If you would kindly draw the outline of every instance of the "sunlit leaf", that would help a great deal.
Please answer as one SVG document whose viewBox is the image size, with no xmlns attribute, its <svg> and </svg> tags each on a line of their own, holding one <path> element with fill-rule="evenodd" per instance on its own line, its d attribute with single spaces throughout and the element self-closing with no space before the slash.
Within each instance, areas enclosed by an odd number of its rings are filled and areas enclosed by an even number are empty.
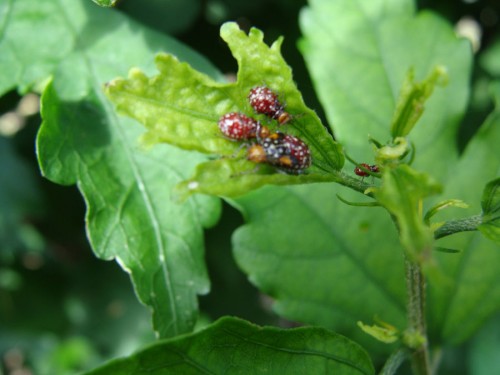
<svg viewBox="0 0 500 375">
<path fill-rule="evenodd" d="M 314 111 L 306 107 L 300 93 L 292 80 L 292 72 L 281 56 L 280 49 L 283 39 L 279 39 L 269 47 L 263 41 L 263 33 L 253 27 L 247 36 L 235 23 L 225 23 L 221 29 L 221 36 L 228 44 L 239 65 L 236 83 L 219 83 L 184 63 L 180 63 L 173 55 L 157 55 L 156 62 L 160 74 L 149 78 L 137 69 L 131 70 L 127 79 L 116 78 L 106 86 L 106 92 L 120 112 L 141 122 L 149 130 L 142 140 L 149 144 L 165 142 L 182 148 L 235 158 L 234 153 L 241 149 L 241 145 L 224 138 L 218 128 L 217 122 L 222 115 L 231 112 L 242 112 L 250 116 L 255 116 L 247 98 L 251 88 L 264 83 L 277 92 L 286 104 L 286 110 L 295 117 L 287 127 L 287 132 L 297 135 L 307 143 L 312 153 L 312 166 L 305 173 L 317 174 L 334 173 L 342 167 L 344 158 L 340 147 L 330 136 Z M 321 175 L 308 179 L 295 176 L 266 177 L 254 173 L 255 165 L 239 161 L 214 161 L 215 165 L 207 163 L 198 167 L 197 174 L 210 175 L 210 179 L 219 181 L 219 195 L 230 196 L 241 195 L 250 188 L 277 181 L 293 184 L 324 179 Z M 253 179 L 258 182 L 252 185 L 235 183 L 230 176 L 241 174 L 255 174 Z M 203 186 L 206 180 L 194 177 L 200 189 L 185 189 L 184 194 L 200 191 L 210 192 L 215 190 Z M 261 114 L 258 119 L 269 123 Z M 231 174 L 226 173 L 230 164 Z M 228 186 L 227 192 L 223 186 Z"/>
</svg>

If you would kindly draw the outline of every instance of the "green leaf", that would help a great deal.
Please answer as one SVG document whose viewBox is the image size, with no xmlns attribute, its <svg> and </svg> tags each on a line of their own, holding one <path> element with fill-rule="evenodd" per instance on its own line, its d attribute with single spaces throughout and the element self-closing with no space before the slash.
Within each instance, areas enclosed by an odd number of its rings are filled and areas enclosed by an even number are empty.
<svg viewBox="0 0 500 375">
<path fill-rule="evenodd" d="M 483 212 L 482 219 L 482 223 L 479 227 L 479 230 L 490 239 L 500 244 L 500 177 L 486 184 L 483 194 L 481 205 Z"/>
<path fill-rule="evenodd" d="M 408 135 L 424 112 L 424 107 L 425 103 L 432 93 L 436 85 L 446 85 L 447 77 L 446 69 L 441 66 L 436 66 L 423 81 L 418 83 L 414 81 L 414 71 L 410 68 L 400 93 L 391 125 L 391 134 L 393 138 L 404 137 Z"/>
<path fill-rule="evenodd" d="M 374 374 L 374 369 L 368 354 L 358 345 L 342 336 L 321 328 L 305 327 L 285 330 L 272 327 L 259 327 L 242 320 L 234 318 L 223 318 L 200 332 L 175 339 L 162 341 L 126 358 L 115 360 L 102 367 L 86 373 L 88 375 L 104 374 L 108 375 L 129 373 L 138 374 L 221 374 L 225 373 L 238 374 L 300 374 L 333 373 L 341 375 L 354 374 Z"/>
<path fill-rule="evenodd" d="M 161 54 L 157 56 L 156 63 L 160 74 L 150 78 L 137 69 L 132 69 L 127 79 L 116 78 L 106 86 L 106 92 L 120 112 L 141 122 L 148 130 L 142 140 L 149 144 L 164 142 L 186 149 L 217 155 L 232 156 L 241 148 L 240 144 L 230 141 L 223 137 L 218 128 L 217 122 L 222 115 L 235 111 L 254 114 L 246 98 L 251 88 L 264 83 L 280 94 L 286 101 L 286 108 L 295 118 L 287 128 L 288 133 L 297 135 L 305 141 L 311 149 L 313 164 L 308 171 L 319 174 L 334 173 L 342 167 L 344 159 L 340 145 L 334 142 L 314 111 L 306 107 L 300 94 L 292 79 L 292 72 L 281 56 L 280 49 L 283 39 L 279 39 L 269 47 L 263 41 L 263 33 L 253 27 L 248 36 L 234 23 L 226 23 L 221 28 L 221 36 L 228 44 L 239 65 L 236 83 L 219 83 L 200 73 L 171 55 Z M 220 194 L 226 196 L 240 195 L 257 186 L 279 180 L 290 184 L 308 181 L 317 181 L 325 177 L 320 176 L 308 179 L 295 176 L 268 177 L 256 174 L 259 183 L 242 185 L 239 190 L 230 177 L 234 174 L 254 174 L 254 164 L 238 161 L 214 161 L 215 165 L 207 163 L 199 167 L 194 179 L 200 186 L 199 191 L 212 192 L 210 186 L 204 188 L 205 179 L 198 179 L 199 175 L 211 175 L 210 180 L 218 180 Z M 191 189 L 183 192 L 190 193 L 196 191 Z M 260 115 L 261 120 L 268 122 Z M 228 175 L 228 167 L 232 174 Z"/>
<path fill-rule="evenodd" d="M 424 221 L 427 225 L 430 223 L 430 219 L 440 211 L 447 208 L 451 207 L 462 208 L 468 208 L 468 205 L 464 202 L 460 200 L 456 199 L 447 199 L 436 204 L 427 211 L 424 217 Z"/>
<path fill-rule="evenodd" d="M 368 346 L 374 341 L 355 328 L 356 321 L 372 321 L 374 314 L 398 327 L 406 327 L 405 311 L 406 297 L 402 251 L 396 230 L 387 213 L 382 210 L 352 208 L 335 199 L 336 192 L 349 201 L 360 201 L 359 195 L 333 184 L 316 184 L 283 188 L 266 187 L 235 200 L 234 205 L 245 212 L 246 224 L 236 232 L 233 239 L 236 260 L 256 286 L 274 299 L 274 311 L 292 320 L 330 327 Z M 354 159 L 360 162 L 368 162 L 374 158 L 366 134 L 382 140 L 389 139 L 391 122 L 400 88 L 409 67 L 413 65 L 417 79 L 423 79 L 433 67 L 440 64 L 447 67 L 450 79 L 447 87 L 436 91 L 429 100 L 419 125 L 411 132 L 411 137 L 417 144 L 416 167 L 439 177 L 446 183 L 445 171 L 456 171 L 455 161 L 458 155 L 455 145 L 455 130 L 466 107 L 471 56 L 468 44 L 456 38 L 451 26 L 431 13 L 413 16 L 413 1 L 371 1 L 367 2 L 312 0 L 300 16 L 304 38 L 300 44 L 318 93 L 336 136 Z M 434 310 L 430 321 L 443 323 L 441 312 Z M 432 325 L 431 335 L 440 338 L 441 327 Z M 374 351 L 389 350 L 376 345 Z M 354 175 L 351 169 L 344 174 Z"/>
<path fill-rule="evenodd" d="M 51 75 L 55 74 L 54 84 L 57 91 L 74 100 L 85 97 L 92 87 L 88 79 L 92 67 L 96 67 L 100 85 L 118 74 L 123 74 L 133 65 L 141 65 L 151 71 L 151 54 L 160 51 L 171 51 L 182 60 L 189 60 L 191 65 L 204 72 L 213 76 L 221 76 L 204 58 L 164 35 L 149 30 L 125 17 L 117 12 L 99 8 L 87 0 L 49 0 L 41 2 L 34 0 L 9 0 L 0 2 L 0 28 L 2 35 L 0 42 L 0 95 L 15 88 L 22 92 L 34 89 L 41 91 L 40 85 L 44 84 Z M 136 33 L 140 28 L 141 34 Z"/>
<path fill-rule="evenodd" d="M 381 325 L 375 324 L 371 326 L 366 325 L 361 322 L 357 322 L 358 326 L 367 334 L 371 336 L 381 342 L 389 344 L 397 341 L 399 337 L 398 336 L 399 334 L 397 329 L 387 324 Z"/>
<path fill-rule="evenodd" d="M 188 32 L 192 32 L 194 28 L 193 24 L 200 18 L 202 9 L 204 12 L 203 17 L 208 20 L 209 4 L 205 8 L 200 0 L 170 0 L 166 1 L 158 0 L 146 0 L 144 1 L 121 1 L 119 6 L 120 10 L 131 15 L 135 19 L 155 29 L 167 34 L 172 35 L 175 33 Z M 217 25 L 221 21 L 217 21 L 212 23 Z M 222 5 L 218 4 L 219 8 Z"/>
<path fill-rule="evenodd" d="M 111 7 L 115 6 L 118 0 L 91 0 L 95 3 L 103 7 Z"/>
<path fill-rule="evenodd" d="M 178 160 L 182 161 L 183 166 L 200 162 L 199 155 L 191 155 L 165 147 L 147 152 L 134 149 L 139 129 L 131 124 L 113 122 L 111 112 L 106 113 L 99 98 L 88 96 L 87 100 L 74 103 L 63 101 L 54 90 L 53 86 L 49 84 L 42 97 L 42 116 L 44 120 L 37 141 L 38 156 L 43 175 L 54 181 L 65 184 L 77 183 L 87 203 L 87 231 L 93 249 L 97 256 L 103 259 L 115 258 L 126 271 L 130 273 L 140 300 L 152 309 L 155 329 L 163 336 L 170 336 L 191 330 L 197 318 L 196 294 L 207 293 L 209 286 L 203 256 L 203 234 L 201 228 L 210 225 L 217 219 L 219 207 L 217 201 L 205 199 L 194 201 L 189 205 L 181 206 L 171 203 L 169 188 L 182 179 Z"/>
<path fill-rule="evenodd" d="M 127 71 L 130 66 L 138 65 L 150 71 L 152 56 L 159 50 L 167 50 L 213 76 L 219 75 L 207 61 L 168 37 L 152 32 L 129 20 L 119 13 L 100 8 L 86 0 L 54 0 L 41 2 L 33 0 L 2 2 L 2 38 L 0 42 L 0 92 L 17 87 L 21 92 L 53 77 L 53 83 L 44 90 L 42 116 L 44 121 L 37 139 L 38 158 L 44 176 L 59 184 L 77 184 L 87 204 L 87 234 L 95 254 L 102 259 L 115 258 L 131 277 L 140 300 L 152 310 L 154 327 L 162 337 L 191 331 L 197 317 L 197 294 L 206 293 L 209 287 L 203 256 L 203 227 L 213 225 L 219 216 L 220 204 L 217 200 L 205 198 L 195 199 L 182 207 L 171 202 L 170 191 L 175 184 L 186 178 L 185 169 L 207 160 L 199 155 L 184 153 L 166 146 L 147 152 L 136 145 L 140 127 L 125 119 L 119 119 L 101 90 L 103 83 Z"/>
<path fill-rule="evenodd" d="M 282 188 L 266 187 L 236 199 L 233 204 L 244 211 L 246 224 L 237 230 L 233 237 L 234 254 L 237 262 L 257 287 L 273 299 L 273 308 L 278 314 L 294 321 L 324 326 L 344 334 L 376 352 L 390 350 L 390 347 L 382 347 L 356 327 L 356 321 L 373 321 L 374 314 L 398 327 L 406 327 L 405 306 L 404 267 L 399 242 L 389 216 L 385 211 L 348 206 L 334 197 L 337 191 L 348 200 L 360 200 L 359 194 L 333 184 L 315 184 Z"/>
<path fill-rule="evenodd" d="M 427 261 L 431 256 L 433 244 L 433 234 L 430 228 L 424 223 L 419 207 L 423 199 L 434 194 L 438 194 L 441 190 L 441 186 L 429 176 L 425 174 L 417 172 L 406 165 L 401 165 L 394 169 L 387 169 L 383 171 L 382 183 L 381 187 L 375 191 L 375 197 L 397 220 L 401 241 L 410 257 L 420 262 Z"/>
<path fill-rule="evenodd" d="M 469 74 L 472 57 L 468 42 L 457 38 L 453 29 L 446 21 L 429 12 L 414 13 L 414 0 L 378 0 L 363 2 L 355 2 L 348 0 L 312 0 L 301 14 L 300 23 L 304 36 L 300 44 L 319 97 L 336 138 L 353 158 L 362 162 L 373 159 L 372 150 L 368 143 L 368 136 L 382 141 L 389 140 L 391 122 L 395 115 L 399 94 L 410 67 L 417 81 L 425 79 L 436 66 L 445 66 L 450 81 L 446 87 L 435 91 L 426 103 L 426 109 L 419 121 L 419 126 L 413 129 L 410 140 L 415 143 L 417 152 L 415 163 L 417 169 L 445 178 L 446 174 L 454 171 L 453 164 L 458 156 L 455 139 L 456 131 L 466 107 L 469 94 Z"/>
<path fill-rule="evenodd" d="M 383 165 L 398 164 L 401 159 L 408 154 L 409 150 L 409 146 L 407 140 L 402 137 L 398 137 L 393 140 L 390 145 L 383 146 L 377 149 L 375 153 L 375 160 L 377 164 Z"/>
<path fill-rule="evenodd" d="M 323 182 L 340 181 L 340 176 L 336 173 L 329 174 L 317 173 L 309 173 L 291 177 L 292 176 L 282 173 L 275 173 L 274 167 L 260 166 L 256 167 L 253 163 L 244 159 L 232 159 L 225 158 L 200 164 L 196 168 L 195 175 L 188 180 L 179 183 L 176 187 L 176 192 L 179 199 L 184 200 L 190 195 L 194 193 L 200 193 L 221 196 L 229 198 L 233 198 L 258 188 L 267 184 L 278 185 L 287 185 Z"/>
<path fill-rule="evenodd" d="M 437 244 L 442 247 L 460 249 L 461 253 L 452 255 L 436 253 L 436 257 L 445 273 L 452 282 L 450 286 L 429 286 L 429 327 L 446 342 L 455 344 L 467 339 L 490 316 L 500 310 L 500 290 L 491 286 L 500 284 L 500 275 L 497 268 L 500 263 L 500 254 L 497 244 L 489 240 L 476 231 L 444 237 Z M 469 203 L 470 207 L 460 211 L 464 217 L 472 217 L 481 211 L 480 200 L 485 185 L 500 176 L 500 160 L 497 156 L 500 142 L 500 106 L 498 105 L 469 143 L 463 154 L 459 163 L 455 165 L 455 173 L 449 177 L 443 196 L 452 197 Z M 444 210 L 440 215 L 443 220 L 457 218 L 451 210 Z M 500 84 L 493 85 L 496 100 L 500 105 Z"/>
</svg>

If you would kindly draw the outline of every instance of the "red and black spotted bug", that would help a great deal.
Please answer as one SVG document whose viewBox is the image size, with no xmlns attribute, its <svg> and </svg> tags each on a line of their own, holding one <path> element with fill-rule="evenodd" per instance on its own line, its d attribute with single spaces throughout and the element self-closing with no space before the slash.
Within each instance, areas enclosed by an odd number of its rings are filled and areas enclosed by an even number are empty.
<svg viewBox="0 0 500 375">
<path fill-rule="evenodd" d="M 289 113 L 284 110 L 285 106 L 278 100 L 278 95 L 265 85 L 261 86 L 258 86 L 251 89 L 248 98 L 250 104 L 256 113 L 263 114 L 273 119 L 277 120 L 280 125 L 283 125 L 291 121 L 292 117 Z"/>
<path fill-rule="evenodd" d="M 259 126 L 256 135 L 257 143 L 249 147 L 247 155 L 248 160 L 259 163 L 267 163 L 289 174 L 299 174 L 304 172 L 311 164 L 311 155 L 309 147 L 301 140 L 294 136 L 285 134 L 279 131 L 271 133 L 267 127 Z"/>
<path fill-rule="evenodd" d="M 360 165 L 366 169 L 372 172 L 377 173 L 379 172 L 379 167 L 376 165 L 370 165 L 366 163 L 361 163 Z M 362 169 L 358 166 L 356 166 L 354 170 L 354 173 L 359 176 L 364 177 L 368 176 L 369 174 L 368 172 Z"/>
<path fill-rule="evenodd" d="M 235 140 L 246 140 L 251 139 L 256 137 L 256 132 L 259 125 L 260 125 L 258 121 L 243 114 L 238 112 L 232 112 L 226 114 L 219 119 L 218 125 L 221 132 L 228 138 Z"/>
</svg>

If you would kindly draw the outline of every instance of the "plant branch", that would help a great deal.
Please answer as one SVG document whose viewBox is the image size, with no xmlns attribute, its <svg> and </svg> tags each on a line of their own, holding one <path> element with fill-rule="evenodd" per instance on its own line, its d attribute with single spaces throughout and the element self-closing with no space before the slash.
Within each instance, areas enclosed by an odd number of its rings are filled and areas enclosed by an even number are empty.
<svg viewBox="0 0 500 375">
<path fill-rule="evenodd" d="M 409 330 L 407 334 L 406 344 L 413 350 L 411 357 L 413 371 L 415 375 L 427 375 L 431 374 L 427 338 L 425 312 L 425 279 L 423 274 L 419 265 L 406 257 L 405 263 L 408 299 L 407 309 Z"/>
<path fill-rule="evenodd" d="M 379 374 L 380 375 L 394 375 L 403 362 L 409 357 L 409 351 L 405 348 L 400 348 L 393 352 L 390 356 L 384 365 Z"/>
<path fill-rule="evenodd" d="M 369 184 L 364 182 L 361 178 L 355 178 L 342 172 L 337 172 L 334 176 L 335 178 L 330 180 L 339 184 L 350 188 L 367 196 L 373 197 L 373 193 L 369 192 L 365 194 L 365 191 L 370 188 L 375 187 L 373 184 Z"/>
<path fill-rule="evenodd" d="M 437 239 L 441 238 L 457 233 L 467 231 L 475 231 L 482 222 L 482 215 L 476 215 L 469 217 L 455 220 L 451 220 L 446 222 L 434 232 L 434 238 Z"/>
</svg>

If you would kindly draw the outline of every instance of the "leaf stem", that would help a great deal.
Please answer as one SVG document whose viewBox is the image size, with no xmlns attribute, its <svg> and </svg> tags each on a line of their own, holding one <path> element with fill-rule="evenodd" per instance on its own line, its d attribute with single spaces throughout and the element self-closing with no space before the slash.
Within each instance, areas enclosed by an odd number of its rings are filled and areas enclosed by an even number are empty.
<svg viewBox="0 0 500 375">
<path fill-rule="evenodd" d="M 431 374 L 427 338 L 425 312 L 425 291 L 426 285 L 424 276 L 420 267 L 417 263 L 411 260 L 406 257 L 405 262 L 406 277 L 408 297 L 407 309 L 409 332 L 417 337 L 424 339 L 415 346 L 411 345 L 413 351 L 411 355 L 412 368 L 415 375 L 427 375 Z"/>
<path fill-rule="evenodd" d="M 475 231 L 482 222 L 482 215 L 478 214 L 480 215 L 476 215 L 462 219 L 452 220 L 446 222 L 434 232 L 434 238 L 437 239 L 441 238 L 457 233 L 467 231 Z"/>
<path fill-rule="evenodd" d="M 402 363 L 409 357 L 409 351 L 405 348 L 399 348 L 391 354 L 378 375 L 394 375 Z"/>
<path fill-rule="evenodd" d="M 372 197 L 374 196 L 371 192 L 365 193 L 367 189 L 374 187 L 374 185 L 366 183 L 361 179 L 353 177 L 342 172 L 337 172 L 334 181 L 339 184 L 350 188 L 363 194 Z"/>
</svg>

